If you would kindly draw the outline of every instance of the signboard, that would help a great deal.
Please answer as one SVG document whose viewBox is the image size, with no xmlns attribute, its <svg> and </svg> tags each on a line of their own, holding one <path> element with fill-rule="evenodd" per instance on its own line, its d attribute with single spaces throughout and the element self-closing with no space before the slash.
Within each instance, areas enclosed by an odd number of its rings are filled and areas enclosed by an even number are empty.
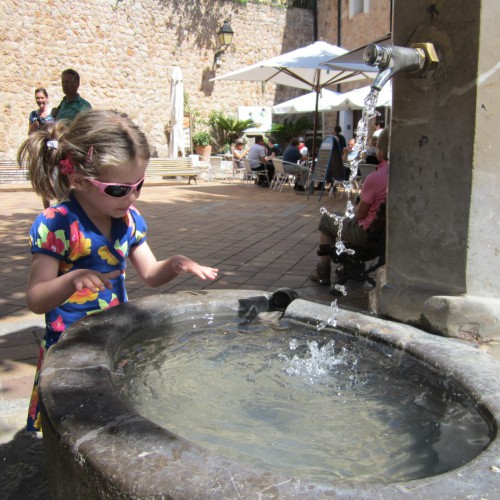
<svg viewBox="0 0 500 500">
<path fill-rule="evenodd" d="M 240 106 L 238 109 L 238 116 L 239 120 L 244 120 L 251 119 L 258 125 L 255 127 L 245 130 L 245 134 L 263 134 L 268 132 L 271 130 L 272 122 L 272 107 L 256 106 Z"/>
<path fill-rule="evenodd" d="M 332 153 L 331 146 L 330 149 L 326 148 L 320 148 L 317 155 L 316 162 L 314 170 L 312 174 L 311 180 L 315 181 L 324 182 L 326 176 Z"/>
</svg>

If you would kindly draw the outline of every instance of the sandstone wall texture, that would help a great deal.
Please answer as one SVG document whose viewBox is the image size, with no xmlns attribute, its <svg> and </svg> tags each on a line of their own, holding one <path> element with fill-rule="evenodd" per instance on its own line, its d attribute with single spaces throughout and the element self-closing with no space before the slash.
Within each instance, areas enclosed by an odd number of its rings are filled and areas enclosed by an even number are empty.
<svg viewBox="0 0 500 500">
<path fill-rule="evenodd" d="M 48 90 L 51 106 L 57 106 L 63 96 L 60 83 L 60 74 L 63 69 L 74 67 L 81 75 L 80 94 L 96 108 L 116 109 L 128 113 L 143 129 L 160 156 L 167 156 L 168 146 L 164 130 L 168 122 L 170 91 L 169 77 L 172 66 L 180 66 L 184 77 L 184 87 L 190 107 L 206 117 L 215 108 L 236 115 L 238 106 L 269 106 L 300 94 L 298 90 L 251 82 L 210 82 L 210 78 L 311 43 L 313 35 L 313 18 L 311 10 L 250 3 L 244 6 L 228 0 L 74 0 L 2 0 L 0 6 L 0 159 L 15 158 L 17 150 L 27 133 L 29 112 L 37 108 L 34 98 L 34 88 L 41 86 Z M 213 68 L 214 53 L 219 49 L 216 34 L 225 19 L 229 19 L 235 33 L 232 44 L 222 59 L 220 67 Z"/>
</svg>

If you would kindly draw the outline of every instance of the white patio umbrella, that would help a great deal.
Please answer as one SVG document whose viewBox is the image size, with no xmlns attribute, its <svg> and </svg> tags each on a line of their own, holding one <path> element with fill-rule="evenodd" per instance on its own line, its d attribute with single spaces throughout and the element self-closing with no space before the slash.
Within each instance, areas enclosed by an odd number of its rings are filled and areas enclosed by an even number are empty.
<svg viewBox="0 0 500 500">
<path fill-rule="evenodd" d="M 341 69 L 347 71 L 349 70 L 354 71 L 359 71 L 357 70 L 365 71 L 366 65 L 364 62 L 364 52 L 368 44 L 367 44 L 330 60 L 326 61 L 323 65 L 324 69 L 328 68 L 333 70 L 337 70 Z M 392 37 L 390 33 L 381 38 L 370 42 L 383 45 L 392 45 Z"/>
<path fill-rule="evenodd" d="M 303 113 L 315 111 L 316 105 L 316 93 L 314 91 L 273 106 L 272 109 L 273 114 Z M 331 110 L 343 100 L 342 93 L 331 91 L 327 89 L 322 89 L 319 94 L 318 103 L 318 112 L 321 112 Z"/>
<path fill-rule="evenodd" d="M 321 66 L 321 64 L 347 53 L 345 49 L 321 41 L 312 44 L 240 69 L 214 78 L 212 80 L 264 81 L 298 88 L 318 90 L 327 86 L 365 78 L 373 78 L 368 74 L 379 71 L 370 66 L 364 65 L 358 66 L 355 71 L 350 70 L 332 70 Z"/>
<path fill-rule="evenodd" d="M 316 103 L 316 93 L 314 91 L 273 106 L 272 109 L 273 114 L 298 113 L 311 112 L 315 111 Z M 319 92 L 318 105 L 318 111 L 320 112 L 332 109 L 342 98 L 340 93 L 328 90 L 329 89 L 323 89 Z"/>
<path fill-rule="evenodd" d="M 170 115 L 170 121 L 171 129 L 169 145 L 169 157 L 177 157 L 180 150 L 183 154 L 183 131 L 184 109 L 183 76 L 180 67 L 173 67 L 171 73 Z"/>
<path fill-rule="evenodd" d="M 321 89 L 331 85 L 373 77 L 378 70 L 370 66 L 362 64 L 354 70 L 333 69 L 322 67 L 322 63 L 347 53 L 345 49 L 321 41 L 312 44 L 217 77 L 212 80 L 217 80 L 263 81 L 299 88 L 314 90 L 316 97 L 314 123 L 313 150 L 314 156 L 318 116 L 319 94 Z"/>
<path fill-rule="evenodd" d="M 363 109 L 365 100 L 371 90 L 370 85 L 359 89 L 355 89 L 351 91 L 344 93 L 342 101 L 340 102 L 340 106 L 344 106 L 347 109 Z M 392 106 L 392 83 L 390 80 L 382 89 L 379 93 L 377 99 L 377 107 L 388 107 Z"/>
<path fill-rule="evenodd" d="M 323 89 L 320 94 L 318 106 L 318 111 L 343 111 L 351 109 L 363 109 L 364 105 L 364 101 L 370 90 L 370 85 L 344 93 L 339 93 Z M 316 93 L 312 92 L 284 102 L 272 107 L 272 112 L 276 114 L 314 112 L 315 108 L 315 103 Z M 392 106 L 392 85 L 389 81 L 378 95 L 377 106 L 388 107 Z"/>
</svg>

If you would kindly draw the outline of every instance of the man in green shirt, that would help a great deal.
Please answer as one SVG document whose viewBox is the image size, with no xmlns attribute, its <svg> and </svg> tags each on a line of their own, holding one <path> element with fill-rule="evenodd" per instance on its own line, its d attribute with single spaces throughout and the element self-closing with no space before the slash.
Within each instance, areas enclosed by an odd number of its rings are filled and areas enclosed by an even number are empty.
<svg viewBox="0 0 500 500">
<path fill-rule="evenodd" d="M 68 119 L 73 120 L 81 111 L 92 108 L 91 104 L 79 96 L 78 91 L 80 81 L 80 77 L 77 71 L 71 69 L 67 69 L 62 72 L 61 77 L 62 90 L 65 95 L 57 109 L 56 120 Z"/>
</svg>

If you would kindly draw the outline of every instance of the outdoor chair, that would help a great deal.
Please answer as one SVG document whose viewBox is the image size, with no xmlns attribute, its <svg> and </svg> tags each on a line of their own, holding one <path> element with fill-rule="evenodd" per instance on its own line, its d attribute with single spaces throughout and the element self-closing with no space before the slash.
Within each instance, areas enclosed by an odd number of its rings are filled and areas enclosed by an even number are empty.
<svg viewBox="0 0 500 500">
<path fill-rule="evenodd" d="M 208 171 L 210 167 L 210 166 L 209 162 L 204 159 L 205 158 L 197 154 L 190 154 L 189 157 L 192 158 L 193 166 L 201 170 L 202 171 Z"/>
<path fill-rule="evenodd" d="M 228 180 L 228 169 L 224 168 L 226 167 L 224 158 L 221 156 L 211 156 L 209 160 L 210 164 L 209 171 L 209 181 L 216 178 L 218 175 L 223 180 Z"/>
<path fill-rule="evenodd" d="M 293 174 L 289 174 L 284 171 L 283 161 L 281 159 L 273 158 L 272 161 L 275 169 L 275 173 L 272 181 L 271 182 L 271 189 L 276 189 L 282 191 L 284 184 L 288 183 L 291 187 L 291 182 L 294 178 Z"/>
<path fill-rule="evenodd" d="M 256 172 L 251 169 L 250 164 L 248 159 L 242 159 L 242 160 L 244 167 L 244 173 L 241 180 L 241 185 L 244 186 L 249 187 L 251 183 L 255 181 L 256 177 Z"/>
<path fill-rule="evenodd" d="M 243 164 L 238 164 L 233 158 L 232 163 L 232 179 L 240 178 L 240 177 L 245 175 L 245 167 L 243 166 L 239 166 Z"/>
<path fill-rule="evenodd" d="M 360 175 L 360 179 L 358 183 L 359 187 L 360 190 L 364 181 L 368 175 L 376 170 L 376 165 L 372 164 L 364 163 L 359 163 L 358 166 L 358 171 Z"/>
<path fill-rule="evenodd" d="M 329 170 L 327 176 L 327 180 L 331 181 L 331 186 L 329 191 L 329 195 L 334 197 L 337 192 L 341 193 L 340 196 L 341 199 L 345 192 L 349 198 L 352 192 L 347 190 L 348 182 L 348 171 L 346 167 L 339 154 L 337 154 L 337 150 L 333 150 L 332 159 Z"/>
<path fill-rule="evenodd" d="M 242 179 L 242 185 L 246 183 L 247 187 L 249 186 L 250 182 L 260 178 L 264 178 L 269 185 L 270 183 L 267 170 L 262 170 L 256 171 L 251 169 L 250 164 L 250 160 L 246 158 L 242 159 L 245 169 L 245 174 Z"/>
</svg>

